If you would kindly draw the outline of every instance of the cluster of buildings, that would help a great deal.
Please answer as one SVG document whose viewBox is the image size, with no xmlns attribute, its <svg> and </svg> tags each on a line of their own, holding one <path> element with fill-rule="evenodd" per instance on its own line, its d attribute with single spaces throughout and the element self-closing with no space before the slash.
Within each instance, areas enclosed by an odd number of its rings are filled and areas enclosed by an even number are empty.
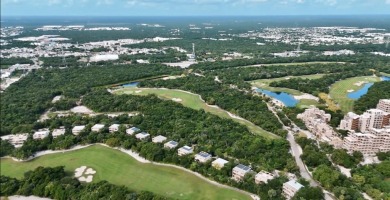
<svg viewBox="0 0 390 200">
<path fill-rule="evenodd" d="M 70 30 L 77 31 L 90 31 L 107 30 L 109 31 L 114 30 L 131 30 L 130 28 L 126 27 L 95 27 L 85 28 L 85 26 L 83 25 L 71 25 L 67 26 L 57 25 L 47 25 L 34 29 L 37 31 L 72 31 Z"/>
<path fill-rule="evenodd" d="M 302 120 L 305 124 L 308 129 L 321 141 L 326 142 L 332 145 L 336 148 L 341 148 L 343 142 L 339 135 L 328 123 L 331 119 L 331 115 L 326 113 L 325 112 L 325 111 L 319 109 L 314 106 L 311 106 L 311 107 L 307 109 L 302 113 L 297 115 L 297 118 Z"/>
<path fill-rule="evenodd" d="M 21 133 L 17 134 L 13 134 L 2 136 L 1 139 L 7 141 L 11 144 L 16 148 L 20 148 L 24 143 L 28 139 L 29 135 L 28 133 Z M 36 140 L 43 139 L 49 136 L 50 132 L 50 130 L 46 129 L 41 129 L 37 131 L 36 131 L 32 134 L 32 138 Z M 61 128 L 55 129 L 52 132 L 52 137 L 55 138 L 65 134 L 65 128 L 63 127 L 59 127 Z"/>
<path fill-rule="evenodd" d="M 358 115 L 352 112 L 348 113 L 341 122 L 338 129 L 345 130 L 350 132 L 348 136 L 344 138 L 342 147 L 349 152 L 358 151 L 366 155 L 374 155 L 378 152 L 385 152 L 390 151 L 390 99 L 381 99 L 377 105 L 377 108 L 368 110 L 361 115 Z"/>
<path fill-rule="evenodd" d="M 307 109 L 302 114 L 298 114 L 297 118 L 301 119 L 312 133 L 315 134 L 320 141 L 326 142 L 332 145 L 336 148 L 342 148 L 346 150 L 350 153 L 357 151 L 366 156 L 373 156 L 378 152 L 385 152 L 390 151 L 390 99 L 381 99 L 375 109 L 370 109 L 360 115 L 350 112 L 345 115 L 338 128 L 340 130 L 345 130 L 349 131 L 348 136 L 342 139 L 339 135 L 328 123 L 332 116 L 313 106 Z"/>
</svg>

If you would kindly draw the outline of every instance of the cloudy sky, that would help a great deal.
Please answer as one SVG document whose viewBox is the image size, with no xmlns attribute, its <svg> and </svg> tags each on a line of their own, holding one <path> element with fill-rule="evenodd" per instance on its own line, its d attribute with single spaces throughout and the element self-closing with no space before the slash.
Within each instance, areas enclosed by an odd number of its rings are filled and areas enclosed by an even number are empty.
<svg viewBox="0 0 390 200">
<path fill-rule="evenodd" d="M 338 15 L 361 14 L 390 14 L 390 0 L 1 0 L 1 15 L 8 16 L 47 16 L 115 16 L 173 16 L 222 15 L 314 15 Z"/>
</svg>

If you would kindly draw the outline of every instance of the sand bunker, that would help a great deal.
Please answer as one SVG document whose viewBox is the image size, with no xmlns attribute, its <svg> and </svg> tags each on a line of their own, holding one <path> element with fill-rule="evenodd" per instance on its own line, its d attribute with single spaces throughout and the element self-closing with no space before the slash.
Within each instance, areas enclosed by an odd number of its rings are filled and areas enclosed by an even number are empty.
<svg viewBox="0 0 390 200">
<path fill-rule="evenodd" d="M 179 98 L 172 98 L 173 101 L 177 102 L 181 102 L 183 100 Z"/>
<path fill-rule="evenodd" d="M 349 93 L 355 91 L 352 89 L 346 91 Z"/>
<path fill-rule="evenodd" d="M 135 93 L 141 93 L 142 91 L 143 90 L 139 90 L 135 91 Z"/>
<path fill-rule="evenodd" d="M 96 174 L 96 171 L 91 168 L 87 168 L 86 166 L 82 166 L 76 169 L 75 170 L 75 177 L 81 182 L 85 182 L 89 183 L 92 182 L 93 178 L 93 175 Z"/>
<path fill-rule="evenodd" d="M 364 81 L 360 81 L 355 83 L 354 84 L 354 85 L 359 86 L 359 87 L 368 82 Z"/>
</svg>

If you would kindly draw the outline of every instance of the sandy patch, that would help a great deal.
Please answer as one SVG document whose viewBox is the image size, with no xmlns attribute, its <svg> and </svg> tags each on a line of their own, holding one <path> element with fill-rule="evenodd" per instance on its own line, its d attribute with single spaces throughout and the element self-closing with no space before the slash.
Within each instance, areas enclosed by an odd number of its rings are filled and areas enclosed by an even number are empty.
<svg viewBox="0 0 390 200">
<path fill-rule="evenodd" d="M 55 96 L 52 101 L 52 103 L 54 103 L 60 100 L 62 97 L 60 94 L 59 96 Z"/>
<path fill-rule="evenodd" d="M 172 98 L 173 101 L 177 102 L 181 102 L 183 100 L 179 98 Z"/>
<path fill-rule="evenodd" d="M 86 114 L 90 114 L 94 112 L 85 106 L 77 106 L 73 108 L 72 107 L 71 112 L 76 113 Z"/>
<path fill-rule="evenodd" d="M 352 89 L 346 91 L 349 93 L 355 91 Z"/>
<path fill-rule="evenodd" d="M 351 169 L 346 168 L 342 166 L 337 165 L 339 166 L 338 167 L 343 174 L 349 178 L 351 177 Z"/>
<path fill-rule="evenodd" d="M 81 182 L 85 182 L 89 183 L 92 182 L 93 178 L 93 175 L 97 172 L 91 168 L 87 168 L 86 166 L 81 166 L 75 170 L 75 177 Z"/>
<path fill-rule="evenodd" d="M 87 167 L 86 166 L 82 166 L 80 167 L 75 169 L 75 177 L 78 177 L 82 176 L 84 172 Z"/>
<path fill-rule="evenodd" d="M 36 196 L 25 196 L 16 195 L 12 196 L 9 196 L 8 199 L 11 200 L 50 200 L 52 199 L 46 198 L 44 198 Z M 1 199 L 3 199 L 2 197 Z"/>
<path fill-rule="evenodd" d="M 361 81 L 354 83 L 354 85 L 359 86 L 359 87 L 368 82 L 366 81 Z"/>
<path fill-rule="evenodd" d="M 96 173 L 96 171 L 91 168 L 88 168 L 85 172 L 86 175 L 92 175 Z"/>
<path fill-rule="evenodd" d="M 310 94 L 302 94 L 304 95 L 295 96 L 293 97 L 297 100 L 306 99 L 316 100 L 314 101 L 319 101 L 319 98 Z"/>
<path fill-rule="evenodd" d="M 134 92 L 137 93 L 137 94 L 142 92 L 142 90 L 138 90 Z"/>
</svg>

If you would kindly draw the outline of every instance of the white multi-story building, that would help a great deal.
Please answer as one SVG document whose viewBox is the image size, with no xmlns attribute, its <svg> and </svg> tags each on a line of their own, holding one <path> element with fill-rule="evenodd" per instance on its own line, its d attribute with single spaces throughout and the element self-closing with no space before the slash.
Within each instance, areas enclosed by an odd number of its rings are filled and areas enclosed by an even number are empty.
<svg viewBox="0 0 390 200">
<path fill-rule="evenodd" d="M 304 186 L 299 183 L 295 180 L 291 180 L 283 184 L 283 196 L 288 200 L 290 200 L 296 193 L 299 190 Z"/>
<path fill-rule="evenodd" d="M 201 163 L 204 163 L 212 159 L 212 158 L 211 154 L 207 153 L 202 151 L 202 152 L 199 153 L 195 155 L 195 160 Z"/>
<path fill-rule="evenodd" d="M 33 139 L 43 139 L 49 136 L 50 132 L 50 131 L 46 129 L 44 129 L 36 131 L 33 135 Z"/>
<path fill-rule="evenodd" d="M 379 109 L 386 112 L 390 113 L 390 99 L 381 99 L 377 105 L 377 109 Z"/>
<path fill-rule="evenodd" d="M 212 162 L 212 166 L 217 169 L 219 170 L 224 167 L 224 165 L 228 163 L 229 161 L 226 160 L 221 158 L 218 158 Z"/>
<path fill-rule="evenodd" d="M 353 130 L 357 131 L 359 128 L 359 123 L 360 115 L 358 115 L 352 112 L 348 112 L 347 115 L 345 115 L 343 120 L 341 120 L 339 128 L 342 130 Z"/>
<path fill-rule="evenodd" d="M 96 125 L 92 126 L 91 131 L 94 132 L 99 132 L 106 126 L 103 124 L 94 124 Z"/>
<path fill-rule="evenodd" d="M 79 135 L 80 132 L 84 130 L 86 126 L 85 125 L 81 125 L 79 126 L 74 126 L 74 128 L 72 130 L 72 134 L 77 135 Z"/>
<path fill-rule="evenodd" d="M 268 183 L 268 180 L 271 180 L 275 178 L 275 175 L 269 172 L 263 171 L 264 170 L 260 171 L 257 175 L 256 173 L 255 179 L 255 183 L 257 184 L 264 183 Z"/>
<path fill-rule="evenodd" d="M 174 141 L 173 142 L 172 140 L 164 144 L 164 148 L 173 149 L 177 147 L 178 146 L 178 142 Z"/>
<path fill-rule="evenodd" d="M 365 132 L 365 133 L 352 132 L 348 135 L 349 136 L 344 138 L 343 144 L 343 148 L 347 150 L 350 154 L 351 153 L 355 151 L 358 151 L 365 155 L 374 155 L 378 152 L 385 152 L 390 151 L 390 126 L 388 126 L 382 129 L 375 129 L 375 128 Z"/>
<path fill-rule="evenodd" d="M 140 140 L 147 140 L 145 139 L 149 138 L 150 134 L 145 132 L 142 132 L 137 134 L 136 133 L 135 137 Z"/>
<path fill-rule="evenodd" d="M 65 127 L 61 127 L 57 129 L 54 129 L 52 132 L 53 139 L 54 138 L 56 138 L 60 136 L 65 134 Z"/>
<path fill-rule="evenodd" d="M 153 143 L 160 143 L 164 142 L 167 138 L 165 136 L 159 135 L 160 136 L 153 137 L 152 140 Z"/>
<path fill-rule="evenodd" d="M 6 135 L 1 137 L 2 140 L 6 140 L 16 148 L 17 148 L 21 147 L 28 138 L 28 133 L 19 133 L 21 134 L 16 134 Z"/>
<path fill-rule="evenodd" d="M 237 166 L 233 168 L 232 173 L 232 178 L 236 181 L 238 182 L 243 180 L 246 174 L 249 174 L 247 173 L 251 172 L 251 168 L 247 166 L 241 164 L 237 165 Z"/>
<path fill-rule="evenodd" d="M 389 113 L 383 111 L 379 109 L 371 109 L 369 110 L 368 110 L 364 113 L 361 116 L 359 120 L 359 130 L 362 132 L 364 132 L 372 128 L 381 128 L 388 124 L 389 122 Z"/>
<path fill-rule="evenodd" d="M 317 138 L 324 142 L 326 142 L 332 145 L 336 148 L 341 148 L 342 144 L 342 140 L 341 139 L 331 126 L 327 124 L 331 119 L 331 115 L 326 113 L 325 112 L 325 111 L 319 109 L 313 106 L 311 106 L 311 107 L 305 110 L 302 114 L 297 114 L 297 118 L 302 120 L 305 124 L 308 129 L 315 134 Z"/>
<path fill-rule="evenodd" d="M 120 125 L 118 124 L 112 124 L 109 128 L 109 132 L 111 133 L 119 131 L 119 129 Z"/>
<path fill-rule="evenodd" d="M 178 149 L 178 155 L 181 156 L 191 154 L 193 153 L 193 148 L 192 148 L 188 146 L 184 146 Z"/>
</svg>

